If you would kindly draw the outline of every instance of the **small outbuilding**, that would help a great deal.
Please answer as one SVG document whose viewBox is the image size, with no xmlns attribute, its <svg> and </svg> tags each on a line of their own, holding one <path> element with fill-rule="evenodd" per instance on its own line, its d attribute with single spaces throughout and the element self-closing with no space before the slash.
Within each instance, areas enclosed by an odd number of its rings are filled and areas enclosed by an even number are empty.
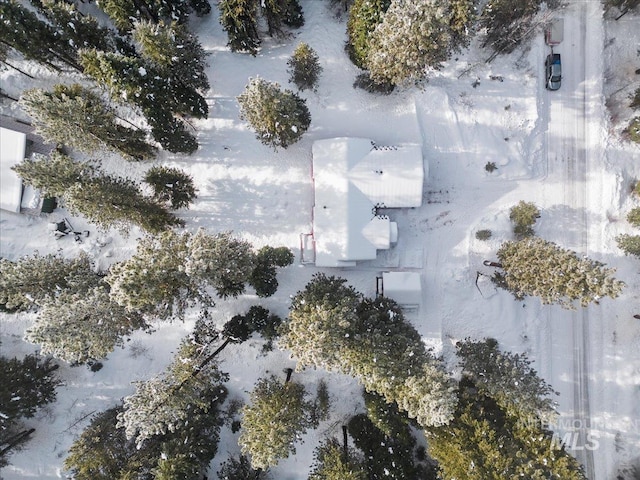
<svg viewBox="0 0 640 480">
<path fill-rule="evenodd" d="M 420 272 L 383 272 L 382 275 L 381 295 L 396 301 L 399 305 L 407 307 L 418 307 L 422 302 L 422 289 Z"/>
<path fill-rule="evenodd" d="M 397 224 L 386 215 L 380 213 L 380 209 L 419 207 L 422 203 L 424 176 L 424 165 L 421 146 L 416 144 L 393 146 L 378 146 L 371 139 L 343 137 L 315 141 L 312 148 L 314 193 L 312 241 L 315 265 L 321 267 L 340 267 L 355 266 L 357 261 L 376 259 L 377 250 L 389 249 L 397 240 L 398 234 Z"/>
<path fill-rule="evenodd" d="M 51 206 L 50 202 L 44 202 L 39 193 L 31 187 L 23 185 L 22 179 L 11 168 L 34 154 L 48 155 L 54 146 L 44 144 L 41 138 L 33 133 L 33 127 L 27 124 L 5 116 L 0 116 L 0 209 L 16 213 L 24 211 L 40 212 L 41 208 Z"/>
</svg>

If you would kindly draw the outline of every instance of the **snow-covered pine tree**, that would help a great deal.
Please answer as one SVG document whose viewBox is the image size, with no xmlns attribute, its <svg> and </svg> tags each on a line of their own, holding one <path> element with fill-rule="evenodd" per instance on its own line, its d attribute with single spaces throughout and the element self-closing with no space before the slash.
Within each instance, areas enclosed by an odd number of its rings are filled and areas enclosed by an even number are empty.
<svg viewBox="0 0 640 480">
<path fill-rule="evenodd" d="M 187 307 L 199 301 L 206 305 L 211 303 L 201 290 L 198 284 L 183 270 L 189 254 L 188 244 L 189 234 L 180 234 L 172 231 L 168 231 L 156 236 L 142 238 L 138 243 L 136 253 L 129 260 L 116 264 L 111 267 L 105 280 L 111 287 L 110 295 L 114 301 L 132 311 L 138 311 L 162 319 L 167 319 L 173 316 L 182 317 Z"/>
<path fill-rule="evenodd" d="M 616 241 L 619 248 L 627 255 L 633 255 L 640 258 L 640 235 L 622 234 L 616 237 Z"/>
<path fill-rule="evenodd" d="M 292 264 L 294 260 L 294 256 L 290 249 L 286 247 L 277 247 L 263 246 L 257 253 L 255 259 L 255 266 L 251 274 L 249 282 L 256 290 L 256 294 L 260 297 L 267 297 L 272 295 L 276 292 L 278 287 L 277 272 L 276 267 L 285 267 Z"/>
<path fill-rule="evenodd" d="M 153 198 L 160 203 L 168 203 L 172 209 L 188 208 L 196 197 L 196 189 L 194 185 L 193 178 L 182 170 L 177 168 L 161 166 L 154 166 L 147 171 L 143 180 L 153 188 Z"/>
<path fill-rule="evenodd" d="M 361 455 L 354 448 L 347 448 L 345 454 L 345 450 L 338 440 L 334 438 L 329 438 L 321 443 L 316 449 L 314 455 L 314 460 L 308 480 L 367 480 L 370 478 Z"/>
<path fill-rule="evenodd" d="M 463 374 L 470 378 L 479 390 L 496 401 L 500 407 L 512 415 L 527 419 L 539 418 L 541 422 L 550 422 L 555 415 L 554 402 L 548 395 L 557 394 L 550 385 L 538 376 L 526 354 L 515 354 L 507 351 L 503 352 L 499 349 L 498 342 L 494 339 L 490 338 L 482 341 L 475 341 L 468 339 L 456 343 L 457 353 L 460 358 Z"/>
<path fill-rule="evenodd" d="M 281 90 L 279 84 L 267 81 L 261 78 L 252 78 L 242 94 L 237 97 L 240 107 L 240 116 L 249 123 L 256 133 L 256 138 L 266 145 L 285 148 L 298 141 L 302 135 L 309 128 L 311 117 L 305 101 L 290 90 Z"/>
<path fill-rule="evenodd" d="M 473 33 L 473 25 L 477 18 L 476 8 L 477 0 L 449 0 L 448 14 L 449 20 L 449 26 L 451 33 L 451 41 L 453 49 L 460 49 L 468 46 Z"/>
<path fill-rule="evenodd" d="M 222 383 L 227 380 L 227 375 L 220 371 L 214 359 L 210 358 L 203 362 L 208 350 L 199 348 L 187 337 L 182 342 L 172 362 L 162 374 L 149 380 L 136 382 L 136 392 L 124 399 L 124 410 L 118 417 L 118 427 L 123 427 L 128 439 L 134 439 L 139 447 L 154 436 L 177 432 L 189 427 L 195 415 L 204 415 L 210 412 L 215 418 L 219 413 L 216 408 L 225 400 L 227 392 Z"/>
<path fill-rule="evenodd" d="M 31 0 L 31 4 L 35 6 L 50 23 L 54 31 L 54 35 L 60 44 L 67 44 L 75 51 L 81 48 L 95 48 L 102 51 L 114 51 L 118 43 L 112 30 L 102 26 L 94 16 L 80 13 L 74 4 L 58 0 Z"/>
<path fill-rule="evenodd" d="M 255 265 L 255 256 L 250 243 L 233 237 L 231 232 L 226 232 L 210 235 L 200 228 L 191 238 L 188 246 L 189 254 L 184 265 L 185 272 L 192 278 L 199 282 L 212 286 L 221 298 L 235 297 L 244 292 L 246 284 L 249 280 Z"/>
<path fill-rule="evenodd" d="M 0 305 L 5 310 L 13 311 L 20 310 L 28 310 L 34 307 L 41 307 L 54 301 L 57 296 L 64 292 L 75 292 L 79 294 L 84 294 L 100 284 L 102 280 L 101 276 L 94 271 L 87 255 L 82 254 L 74 259 L 65 259 L 58 255 L 49 254 L 45 256 L 35 255 L 21 257 L 15 262 L 2 258 L 0 262 Z"/>
<path fill-rule="evenodd" d="M 586 480 L 581 465 L 554 439 L 551 432 L 538 422 L 508 414 L 490 397 L 478 390 L 470 379 L 463 376 L 459 386 L 459 399 L 457 412 L 454 419 L 447 425 L 425 430 L 429 454 L 438 462 L 439 472 L 444 479 L 464 478 L 470 480 L 476 480 L 516 478 L 556 478 L 565 480 Z"/>
<path fill-rule="evenodd" d="M 222 463 L 220 470 L 217 473 L 219 480 L 245 480 L 249 479 L 254 480 L 269 480 L 272 478 L 266 470 L 252 468 L 250 461 L 246 456 L 242 455 L 237 459 L 232 456 Z"/>
<path fill-rule="evenodd" d="M 165 75 L 170 77 L 185 88 L 193 89 L 195 91 L 204 92 L 209 89 L 209 82 L 205 72 L 206 65 L 205 58 L 207 54 L 201 46 L 196 37 L 187 30 L 185 26 L 174 22 L 167 25 L 162 22 L 158 24 L 143 21 L 136 23 L 133 33 L 133 37 L 143 58 L 155 65 L 157 69 Z"/>
<path fill-rule="evenodd" d="M 43 156 L 33 157 L 27 159 L 11 168 L 23 179 L 25 183 L 34 187 L 46 195 L 56 197 L 63 197 L 71 187 L 78 183 L 83 183 L 88 181 L 94 177 L 96 171 L 94 167 L 88 163 L 79 162 L 72 159 L 68 156 L 54 150 L 48 158 Z"/>
<path fill-rule="evenodd" d="M 228 39 L 228 45 L 232 52 L 246 52 L 255 56 L 261 43 L 258 32 L 258 12 L 259 0 L 222 0 L 219 2 L 220 18 L 220 22 L 227 33 Z"/>
<path fill-rule="evenodd" d="M 366 60 L 369 54 L 369 37 L 378 24 L 382 22 L 382 17 L 391 4 L 391 0 L 355 0 L 349 10 L 349 16 L 347 26 L 347 31 L 348 37 L 347 48 L 351 61 L 358 67 L 363 69 L 367 68 Z"/>
<path fill-rule="evenodd" d="M 578 256 L 575 252 L 564 249 L 553 243 L 537 238 L 530 237 L 516 242 L 510 241 L 503 243 L 497 253 L 505 273 L 498 272 L 493 276 L 496 284 L 512 292 L 516 298 L 521 299 L 527 296 L 539 296 L 544 304 L 559 304 L 565 308 L 574 309 L 576 300 L 583 308 L 605 296 L 616 298 L 624 288 L 624 283 L 613 278 L 614 269 L 604 267 L 602 263 Z"/>
<path fill-rule="evenodd" d="M 104 175 L 94 177 L 88 181 L 76 184 L 67 191 L 64 197 L 66 206 L 70 212 L 83 215 L 93 224 L 102 229 L 116 228 L 127 233 L 132 225 L 136 225 L 150 233 L 158 233 L 175 226 L 183 225 L 182 221 L 176 217 L 163 206 L 159 204 L 152 199 L 144 196 L 137 185 L 132 180 Z"/>
<path fill-rule="evenodd" d="M 25 58 L 39 62 L 55 70 L 60 70 L 59 64 L 71 65 L 74 69 L 78 67 L 75 55 L 75 50 L 68 44 L 60 43 L 53 28 L 45 22 L 39 19 L 34 12 L 15 0 L 3 0 L 0 4 L 0 42 L 21 53 Z"/>
<path fill-rule="evenodd" d="M 530 202 L 521 201 L 510 209 L 509 219 L 514 223 L 514 232 L 517 239 L 521 239 L 535 235 L 534 234 L 533 226 L 540 216 L 540 212 L 534 203 Z"/>
<path fill-rule="evenodd" d="M 640 207 L 635 207 L 629 211 L 626 217 L 627 220 L 632 226 L 640 228 Z"/>
<path fill-rule="evenodd" d="M 399 306 L 389 299 L 364 299 L 351 287 L 345 285 L 345 279 L 316 275 L 305 289 L 293 298 L 288 322 L 283 324 L 281 346 L 290 350 L 299 361 L 300 368 L 309 365 L 322 367 L 354 376 L 360 380 L 368 391 L 374 391 L 384 396 L 388 402 L 394 401 L 413 418 L 424 426 L 445 424 L 449 421 L 455 408 L 455 398 L 452 381 L 426 350 L 417 331 L 406 321 Z"/>
<path fill-rule="evenodd" d="M 294 27 L 300 27 L 305 24 L 301 6 L 299 4 L 298 0 L 261 0 L 261 10 L 267 22 L 268 33 L 271 37 L 284 35 L 283 25 Z"/>
<path fill-rule="evenodd" d="M 308 89 L 315 91 L 320 73 L 322 72 L 322 68 L 319 62 L 319 58 L 317 54 L 307 43 L 300 42 L 294 51 L 292 56 L 287 63 L 289 67 L 288 71 L 290 76 L 289 82 L 295 84 L 301 91 Z"/>
<path fill-rule="evenodd" d="M 251 404 L 243 407 L 242 429 L 238 442 L 244 455 L 249 455 L 251 459 L 251 467 L 265 469 L 278 464 L 279 460 L 295 453 L 295 440 L 314 424 L 310 421 L 313 404 L 305 399 L 305 387 L 301 384 L 293 381 L 283 382 L 274 376 L 259 379 L 250 395 Z"/>
<path fill-rule="evenodd" d="M 191 153 L 197 149 L 197 143 L 194 136 L 187 132 L 183 124 L 173 116 L 178 114 L 200 118 L 206 118 L 208 109 L 202 97 L 194 91 L 181 89 L 168 77 L 161 75 L 153 65 L 141 58 L 135 58 L 119 54 L 100 52 L 94 49 L 86 49 L 79 52 L 80 61 L 86 73 L 107 90 L 115 101 L 119 101 L 123 98 L 140 107 L 150 126 L 154 138 L 166 149 L 175 153 Z"/>
<path fill-rule="evenodd" d="M 138 312 L 131 312 L 112 301 L 106 288 L 97 287 L 87 292 L 76 292 L 68 291 L 57 296 L 54 301 L 46 304 L 38 313 L 32 326 L 27 329 L 25 337 L 29 342 L 41 345 L 41 352 L 55 357 L 72 364 L 80 364 L 103 359 L 117 346 L 122 346 L 124 338 L 136 330 L 147 326 Z"/>
<path fill-rule="evenodd" d="M 485 35 L 483 46 L 490 46 L 496 53 L 511 53 L 528 35 L 533 35 L 535 31 L 531 26 L 534 17 L 540 8 L 543 0 L 492 0 L 485 3 L 479 18 L 478 29 L 484 31 Z"/>
<path fill-rule="evenodd" d="M 357 309 L 361 301 L 361 295 L 342 278 L 317 273 L 303 290 L 299 292 L 293 297 L 288 319 L 282 325 L 283 334 L 280 342 L 282 347 L 291 351 L 298 363 L 298 369 L 310 366 L 336 370 L 341 364 L 341 357 L 345 334 L 349 331 L 351 324 L 357 322 Z"/>
<path fill-rule="evenodd" d="M 424 78 L 428 69 L 438 69 L 444 61 L 449 58 L 452 48 L 452 41 L 447 4 L 433 0 L 393 0 L 381 22 L 369 36 L 369 48 L 366 64 L 370 71 L 371 77 L 377 83 L 389 83 L 397 85 L 412 81 L 418 81 Z"/>
<path fill-rule="evenodd" d="M 56 396 L 56 387 L 61 383 L 54 373 L 58 366 L 48 359 L 44 359 L 36 355 L 28 355 L 22 359 L 0 356 L 0 402 L 0 464 L 0 468 L 7 466 L 9 462 L 9 456 L 26 442 L 33 430 L 26 427 L 22 422 L 22 418 L 28 418 L 33 417 L 37 409 L 55 400 Z"/>
<path fill-rule="evenodd" d="M 128 159 L 140 160 L 152 158 L 156 152 L 155 148 L 145 142 L 145 131 L 127 128 L 117 122 L 114 112 L 98 95 L 78 84 L 67 85 L 57 84 L 49 91 L 41 89 L 24 90 L 19 103 L 32 119 L 38 134 L 51 143 L 62 144 L 89 154 L 106 149 L 115 151 Z"/>
</svg>

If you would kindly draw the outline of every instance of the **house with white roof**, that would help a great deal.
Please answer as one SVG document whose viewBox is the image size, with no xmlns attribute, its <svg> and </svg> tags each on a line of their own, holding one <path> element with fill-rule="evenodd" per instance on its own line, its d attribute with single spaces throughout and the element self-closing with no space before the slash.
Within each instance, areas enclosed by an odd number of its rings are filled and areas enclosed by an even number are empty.
<svg viewBox="0 0 640 480">
<path fill-rule="evenodd" d="M 355 266 L 357 261 L 376 259 L 377 250 L 389 249 L 397 240 L 397 224 L 391 221 L 388 216 L 379 214 L 379 209 L 417 207 L 422 204 L 424 169 L 421 145 L 377 146 L 371 139 L 343 137 L 316 141 L 312 146 L 314 194 L 312 241 L 315 265 L 321 267 L 342 267 Z"/>
</svg>

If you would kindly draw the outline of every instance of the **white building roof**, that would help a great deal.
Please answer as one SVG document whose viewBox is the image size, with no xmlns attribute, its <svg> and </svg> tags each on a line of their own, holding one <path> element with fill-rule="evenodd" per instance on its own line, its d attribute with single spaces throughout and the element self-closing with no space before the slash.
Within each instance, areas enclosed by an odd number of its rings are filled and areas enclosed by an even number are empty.
<svg viewBox="0 0 640 480">
<path fill-rule="evenodd" d="M 23 161 L 25 157 L 26 147 L 26 134 L 0 127 L 0 208 L 6 210 L 14 212 L 20 212 L 20 208 L 22 195 L 22 181 L 18 175 L 10 168 Z"/>
<path fill-rule="evenodd" d="M 421 148 L 416 145 L 377 148 L 369 139 L 355 138 L 336 138 L 313 142 L 313 170 L 315 194 L 314 217 L 315 262 L 317 266 L 354 266 L 356 261 L 375 259 L 377 249 L 389 249 L 395 226 L 388 217 L 376 216 L 376 207 L 413 207 L 421 205 L 424 170 Z"/>
</svg>

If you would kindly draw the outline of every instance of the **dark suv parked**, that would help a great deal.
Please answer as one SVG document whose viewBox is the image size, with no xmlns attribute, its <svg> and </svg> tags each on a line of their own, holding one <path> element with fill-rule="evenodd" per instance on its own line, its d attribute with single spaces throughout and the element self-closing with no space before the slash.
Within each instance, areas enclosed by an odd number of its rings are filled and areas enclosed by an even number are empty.
<svg viewBox="0 0 640 480">
<path fill-rule="evenodd" d="M 550 90 L 558 90 L 561 85 L 562 70 L 561 65 L 561 54 L 549 54 L 546 59 L 545 63 L 546 75 L 546 88 Z"/>
</svg>

